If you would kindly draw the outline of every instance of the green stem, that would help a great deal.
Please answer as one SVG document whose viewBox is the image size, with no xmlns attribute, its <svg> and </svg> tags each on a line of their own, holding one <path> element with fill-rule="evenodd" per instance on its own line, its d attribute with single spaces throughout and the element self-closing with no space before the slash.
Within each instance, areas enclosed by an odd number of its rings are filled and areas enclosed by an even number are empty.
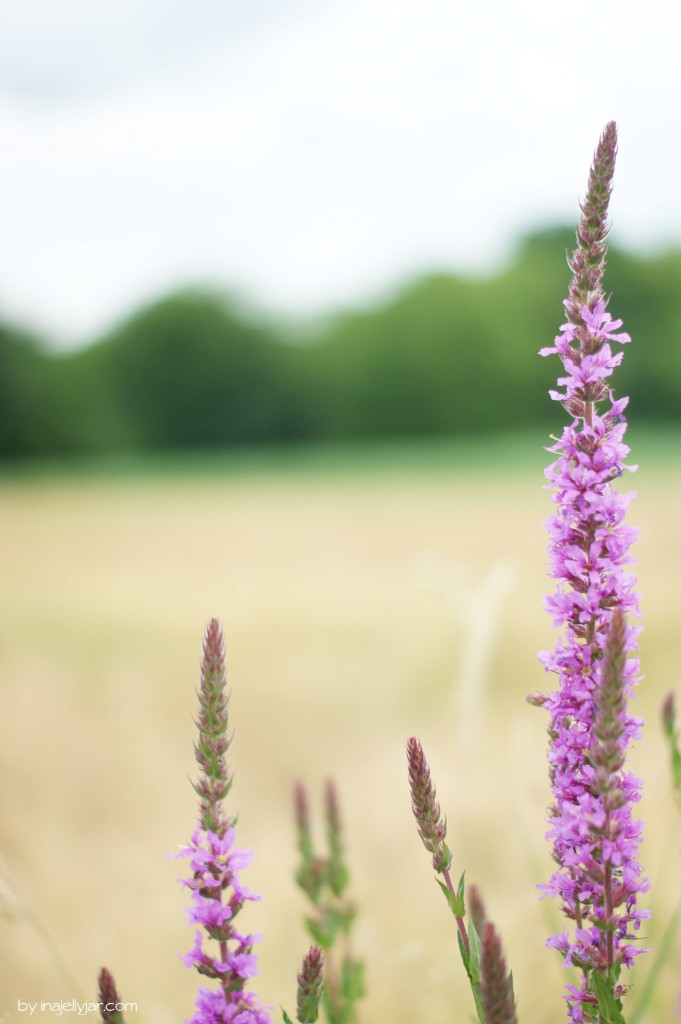
<svg viewBox="0 0 681 1024">
<path fill-rule="evenodd" d="M 467 955 L 470 956 L 470 952 L 469 941 L 466 927 L 463 919 L 460 915 L 455 915 L 456 924 L 464 946 Z M 452 895 L 456 897 L 456 892 L 448 869 L 444 869 L 443 875 L 447 887 Z"/>
</svg>

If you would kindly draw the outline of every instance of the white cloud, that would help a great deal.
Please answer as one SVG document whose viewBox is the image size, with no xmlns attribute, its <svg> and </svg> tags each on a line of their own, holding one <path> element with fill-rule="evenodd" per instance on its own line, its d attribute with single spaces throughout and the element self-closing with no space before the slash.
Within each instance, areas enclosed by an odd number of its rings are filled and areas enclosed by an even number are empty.
<svg viewBox="0 0 681 1024">
<path fill-rule="evenodd" d="M 574 219 L 592 151 L 605 121 L 618 119 L 621 143 L 613 212 L 616 234 L 630 243 L 681 236 L 681 200 L 675 185 L 681 160 L 680 72 L 676 52 L 681 26 L 679 5 L 656 0 L 573 0 L 569 6 L 529 0 L 467 4 L 446 0 L 328 0 L 324 3 L 185 4 L 171 10 L 159 0 L 52 3 L 44 0 L 13 5 L 14 65 L 0 73 L 0 216 L 0 307 L 65 340 L 87 338 L 144 298 L 187 280 L 223 281 L 284 310 L 314 310 L 365 296 L 424 266 L 480 267 L 504 253 L 514 235 L 544 219 Z M 29 84 L 42 65 L 41 88 Z M 0 67 L 10 43 L 0 43 Z"/>
</svg>

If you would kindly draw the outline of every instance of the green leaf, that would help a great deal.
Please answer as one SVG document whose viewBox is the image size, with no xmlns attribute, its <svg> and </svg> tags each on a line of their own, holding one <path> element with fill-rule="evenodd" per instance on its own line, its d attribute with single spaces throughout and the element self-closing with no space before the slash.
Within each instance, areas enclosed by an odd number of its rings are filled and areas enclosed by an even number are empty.
<svg viewBox="0 0 681 1024">
<path fill-rule="evenodd" d="M 451 911 L 455 917 L 463 917 L 465 913 L 465 907 L 463 903 L 456 894 L 451 892 L 447 885 L 439 879 L 435 877 L 437 883 L 443 892 Z"/>
<path fill-rule="evenodd" d="M 457 929 L 457 938 L 462 961 L 468 977 L 471 979 L 470 964 L 470 959 L 469 954 L 466 949 L 460 932 Z"/>
<path fill-rule="evenodd" d="M 675 741 L 672 750 L 672 771 L 674 785 L 676 789 L 681 789 L 681 755 Z"/>
<path fill-rule="evenodd" d="M 481 1000 L 479 985 L 471 983 L 472 992 L 474 1000 L 479 1023 L 480 1024 L 486 1024 L 485 1019 L 484 1011 Z"/>
<path fill-rule="evenodd" d="M 480 970 L 480 949 L 479 940 L 472 925 L 469 934 L 469 945 L 471 949 L 471 955 L 467 953 L 461 933 L 457 930 L 457 936 L 459 948 L 463 964 L 470 982 L 471 989 L 475 1004 L 479 1024 L 485 1024 L 484 1011 L 482 1005 L 479 986 Z M 477 979 L 474 977 L 471 962 L 474 955 L 476 959 L 475 971 L 477 972 Z M 471 932 L 475 934 L 474 945 L 471 947 Z"/>
<path fill-rule="evenodd" d="M 282 1012 L 284 1023 L 285 1024 L 293 1024 L 293 1023 L 290 1018 L 282 1006 Z"/>
<path fill-rule="evenodd" d="M 352 919 L 354 908 L 350 907 L 346 908 L 342 908 L 326 907 L 324 915 L 324 925 L 334 941 L 339 930 L 346 931 Z M 348 909 L 351 913 L 348 919 Z"/>
<path fill-rule="evenodd" d="M 468 934 L 470 954 L 470 975 L 472 983 L 477 985 L 481 977 L 480 961 L 481 955 L 481 945 L 479 937 L 472 921 L 469 922 Z"/>
<path fill-rule="evenodd" d="M 330 861 L 327 864 L 327 878 L 329 886 L 336 897 L 340 897 L 347 886 L 349 882 L 349 873 L 343 864 Z"/>
<path fill-rule="evenodd" d="M 346 903 L 337 910 L 338 925 L 343 932 L 348 933 L 351 925 L 356 915 L 357 911 L 355 905 L 350 903 Z"/>
<path fill-rule="evenodd" d="M 364 972 L 364 965 L 361 961 L 357 961 L 347 957 L 343 962 L 341 976 L 341 991 L 345 1000 L 350 1003 L 354 1003 L 363 997 L 365 993 Z"/>
<path fill-rule="evenodd" d="M 457 888 L 457 897 L 463 910 L 460 916 L 464 916 L 465 912 L 465 869 L 460 878 Z"/>
<path fill-rule="evenodd" d="M 611 973 L 606 975 L 594 969 L 590 976 L 590 985 L 598 1001 L 600 1024 L 626 1024 L 621 1011 L 621 1000 L 615 997 L 614 993 L 615 981 Z"/>
<path fill-rule="evenodd" d="M 324 884 L 325 876 L 325 865 L 316 858 L 310 860 L 304 860 L 301 864 L 296 874 L 295 878 L 298 885 L 306 894 L 315 906 L 319 905 L 321 891 Z"/>
<path fill-rule="evenodd" d="M 313 918 L 307 917 L 305 922 L 309 933 L 314 942 L 324 950 L 330 949 L 333 944 L 335 933 L 331 933 L 322 925 Z"/>
</svg>

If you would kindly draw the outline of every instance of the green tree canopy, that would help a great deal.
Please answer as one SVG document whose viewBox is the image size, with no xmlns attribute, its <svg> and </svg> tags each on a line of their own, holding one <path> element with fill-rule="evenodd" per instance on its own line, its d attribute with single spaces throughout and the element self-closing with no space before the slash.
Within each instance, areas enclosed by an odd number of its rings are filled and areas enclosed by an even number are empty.
<svg viewBox="0 0 681 1024">
<path fill-rule="evenodd" d="M 570 277 L 565 255 L 575 242 L 573 232 L 555 228 L 526 237 L 505 269 L 483 279 L 438 272 L 409 283 L 384 300 L 362 309 L 345 311 L 299 334 L 289 326 L 248 315 L 224 295 L 195 289 L 178 292 L 146 306 L 95 343 L 71 355 L 56 356 L 20 329 L 0 325 L 0 457 L 59 452 L 205 447 L 288 440 L 465 434 L 513 429 L 532 424 L 555 424 L 555 410 L 546 393 L 558 372 L 554 360 L 538 358 L 538 348 L 551 342 L 563 320 L 562 303 Z M 621 318 L 635 342 L 614 382 L 618 394 L 629 394 L 637 420 L 680 421 L 681 409 L 681 249 L 652 256 L 634 255 L 611 245 L 606 284 L 614 295 L 612 314 Z"/>
</svg>

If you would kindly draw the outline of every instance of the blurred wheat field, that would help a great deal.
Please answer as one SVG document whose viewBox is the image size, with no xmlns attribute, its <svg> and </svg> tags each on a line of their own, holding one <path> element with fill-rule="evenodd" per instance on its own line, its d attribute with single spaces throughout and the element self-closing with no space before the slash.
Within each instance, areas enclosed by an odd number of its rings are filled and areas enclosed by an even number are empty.
<svg viewBox="0 0 681 1024">
<path fill-rule="evenodd" d="M 536 662 L 536 651 L 555 642 L 541 599 L 546 590 L 544 521 L 551 510 L 539 468 L 522 462 L 490 469 L 454 460 L 448 470 L 435 466 L 334 471 L 182 472 L 154 476 L 8 477 L 0 480 L 0 680 L 3 692 L 0 899 L 4 969 L 0 983 L 0 1011 L 17 1020 L 17 1000 L 95 999 L 96 971 L 108 965 L 125 1000 L 139 1003 L 128 1023 L 166 1024 L 191 1015 L 198 979 L 177 957 L 192 943 L 176 863 L 165 855 L 187 839 L 195 819 L 192 748 L 201 638 L 208 617 L 220 617 L 226 634 L 232 698 L 232 811 L 238 812 L 238 844 L 255 849 L 255 862 L 243 880 L 264 898 L 246 910 L 249 930 L 263 933 L 258 992 L 272 1006 L 294 1006 L 296 973 L 307 942 L 302 924 L 305 902 L 292 881 L 295 863 L 290 791 L 295 778 L 307 781 L 318 812 L 324 779 L 332 775 L 339 785 L 358 915 L 355 950 L 366 958 L 368 991 L 360 1019 L 398 1024 L 469 1020 L 473 1011 L 451 921 L 411 818 L 404 755 L 405 740 L 414 733 L 424 744 L 448 821 L 455 871 L 480 885 L 514 971 L 521 1021 L 543 1024 L 563 1018 L 562 987 L 568 976 L 543 941 L 561 925 L 555 907 L 538 902 L 535 886 L 550 874 L 545 818 L 548 801 L 544 715 L 524 702 L 525 693 L 554 685 Z M 640 469 L 629 521 L 642 528 L 636 552 L 645 627 L 641 640 L 643 673 L 636 711 L 647 719 L 644 738 L 634 751 L 634 768 L 645 778 L 643 862 L 653 885 L 650 903 L 655 913 L 645 944 L 657 948 L 681 892 L 681 822 L 670 791 L 658 709 L 666 690 L 681 687 L 677 594 L 681 565 L 681 463 L 666 458 Z M 646 1020 L 664 1022 L 673 1016 L 681 983 L 677 938 Z M 644 956 L 630 998 L 633 1007 L 653 958 Z"/>
</svg>

